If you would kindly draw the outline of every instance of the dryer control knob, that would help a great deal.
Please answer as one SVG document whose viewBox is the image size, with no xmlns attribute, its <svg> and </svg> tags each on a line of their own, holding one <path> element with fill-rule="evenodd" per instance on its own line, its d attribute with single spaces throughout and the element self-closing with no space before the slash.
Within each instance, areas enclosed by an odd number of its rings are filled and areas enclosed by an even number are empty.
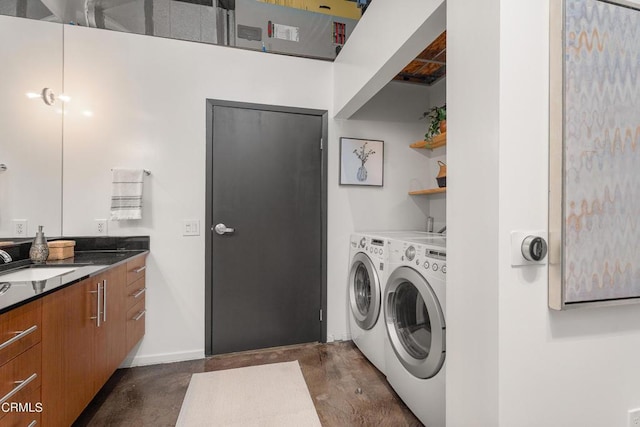
<svg viewBox="0 0 640 427">
<path fill-rule="evenodd" d="M 433 263 L 432 266 L 433 271 L 438 271 L 438 267 L 439 268 L 437 263 Z"/>
<path fill-rule="evenodd" d="M 360 241 L 360 247 L 363 248 L 365 247 L 366 242 L 366 238 L 363 237 Z"/>
<path fill-rule="evenodd" d="M 412 246 L 410 246 L 406 249 L 405 254 L 406 258 L 410 261 L 412 261 L 414 258 L 416 254 L 416 251 L 414 247 Z"/>
<path fill-rule="evenodd" d="M 442 273 L 446 274 L 446 265 L 443 265 L 441 269 Z"/>
<path fill-rule="evenodd" d="M 429 269 L 430 267 L 430 265 L 428 261 L 425 261 L 423 265 L 423 266 L 425 269 Z"/>
</svg>

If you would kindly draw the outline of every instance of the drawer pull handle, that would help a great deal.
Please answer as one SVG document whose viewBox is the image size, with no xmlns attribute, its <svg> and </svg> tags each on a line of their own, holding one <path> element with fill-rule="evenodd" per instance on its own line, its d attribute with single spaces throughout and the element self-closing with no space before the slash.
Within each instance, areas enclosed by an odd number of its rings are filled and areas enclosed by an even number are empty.
<svg viewBox="0 0 640 427">
<path fill-rule="evenodd" d="M 37 378 L 37 374 L 33 373 L 31 376 L 26 379 L 22 381 L 17 381 L 13 382 L 18 385 L 17 386 L 13 388 L 10 392 L 0 399 L 0 404 L 4 403 L 21 390 L 25 387 L 31 382 Z"/>
<path fill-rule="evenodd" d="M 0 345 L 0 350 L 2 350 L 17 341 L 21 339 L 27 335 L 37 330 L 37 325 L 34 325 L 29 328 L 23 331 L 18 331 L 14 333 L 17 334 L 17 335 L 1 344 Z"/>
<path fill-rule="evenodd" d="M 96 291 L 88 291 L 88 293 L 93 294 L 97 294 L 97 303 L 96 308 L 97 306 L 96 316 L 92 316 L 88 319 L 95 320 L 96 320 L 96 326 L 99 327 L 101 326 L 101 307 L 102 303 L 101 300 L 102 292 L 101 283 L 99 282 L 98 281 Z"/>
<path fill-rule="evenodd" d="M 133 298 L 137 298 L 143 294 L 146 290 L 146 288 L 141 288 L 135 293 L 131 295 Z"/>
<path fill-rule="evenodd" d="M 34 420 L 26 427 L 35 427 L 37 425 L 37 421 L 35 420 Z"/>
<path fill-rule="evenodd" d="M 134 316 L 132 320 L 137 321 L 145 315 L 146 311 L 146 309 L 140 312 L 135 316 Z"/>
<path fill-rule="evenodd" d="M 137 274 L 142 272 L 142 271 L 146 270 L 146 266 L 141 266 L 140 268 L 132 270 L 132 271 L 134 271 L 132 272 Z"/>
</svg>

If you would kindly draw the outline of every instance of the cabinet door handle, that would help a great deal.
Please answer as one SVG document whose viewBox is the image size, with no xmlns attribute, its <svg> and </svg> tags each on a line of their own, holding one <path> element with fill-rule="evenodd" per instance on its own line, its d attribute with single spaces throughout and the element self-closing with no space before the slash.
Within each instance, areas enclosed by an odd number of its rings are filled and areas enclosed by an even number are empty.
<svg viewBox="0 0 640 427">
<path fill-rule="evenodd" d="M 131 295 L 133 298 L 137 298 L 143 294 L 146 290 L 146 288 L 142 288 L 138 290 L 138 291 Z"/>
<path fill-rule="evenodd" d="M 142 271 L 146 270 L 146 265 L 144 266 L 139 267 L 141 268 L 135 269 L 132 271 L 137 274 L 142 272 Z"/>
<path fill-rule="evenodd" d="M 10 392 L 0 399 L 0 404 L 2 404 L 8 400 L 29 384 L 31 382 L 37 378 L 37 374 L 33 373 L 31 376 L 24 380 L 20 381 L 16 381 L 13 383 L 18 385 L 17 386 L 13 388 Z"/>
<path fill-rule="evenodd" d="M 35 420 L 34 420 L 26 427 L 35 427 L 37 425 L 37 421 Z"/>
<path fill-rule="evenodd" d="M 140 312 L 135 316 L 134 316 L 132 320 L 137 321 L 146 314 L 146 309 Z"/>
<path fill-rule="evenodd" d="M 106 313 L 107 311 L 107 281 L 105 278 L 103 281 L 103 323 L 106 323 L 107 319 Z"/>
<path fill-rule="evenodd" d="M 29 328 L 23 331 L 20 331 L 14 332 L 16 335 L 10 339 L 0 344 L 0 350 L 2 350 L 17 341 L 21 339 L 27 335 L 37 330 L 37 325 L 34 325 Z"/>
<path fill-rule="evenodd" d="M 95 291 L 89 291 L 89 293 L 93 294 L 97 294 L 97 315 L 95 316 L 90 317 L 91 320 L 96 320 L 96 326 L 99 327 L 101 326 L 101 289 L 100 282 L 98 282 L 97 285 L 97 290 Z"/>
</svg>

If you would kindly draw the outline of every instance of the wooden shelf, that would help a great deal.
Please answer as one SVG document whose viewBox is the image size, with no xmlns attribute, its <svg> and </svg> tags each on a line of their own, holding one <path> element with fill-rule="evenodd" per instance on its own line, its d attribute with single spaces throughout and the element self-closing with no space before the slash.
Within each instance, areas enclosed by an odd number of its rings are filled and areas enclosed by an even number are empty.
<svg viewBox="0 0 640 427">
<path fill-rule="evenodd" d="M 435 194 L 442 193 L 446 192 L 446 187 L 441 187 L 443 188 L 437 188 L 422 190 L 412 191 L 407 194 L 411 195 L 430 195 Z"/>
<path fill-rule="evenodd" d="M 441 134 L 437 135 L 430 141 L 418 141 L 410 145 L 411 148 L 426 149 L 434 149 L 446 145 L 446 132 Z"/>
</svg>

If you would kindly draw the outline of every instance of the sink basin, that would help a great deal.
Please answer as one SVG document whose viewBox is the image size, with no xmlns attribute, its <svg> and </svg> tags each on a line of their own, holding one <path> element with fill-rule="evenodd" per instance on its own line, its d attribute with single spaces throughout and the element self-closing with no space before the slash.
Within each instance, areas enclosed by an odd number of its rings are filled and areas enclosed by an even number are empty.
<svg viewBox="0 0 640 427">
<path fill-rule="evenodd" d="M 0 282 L 36 281 L 47 280 L 54 277 L 75 271 L 76 267 L 33 267 L 29 268 L 25 268 L 4 274 L 0 274 Z"/>
</svg>

